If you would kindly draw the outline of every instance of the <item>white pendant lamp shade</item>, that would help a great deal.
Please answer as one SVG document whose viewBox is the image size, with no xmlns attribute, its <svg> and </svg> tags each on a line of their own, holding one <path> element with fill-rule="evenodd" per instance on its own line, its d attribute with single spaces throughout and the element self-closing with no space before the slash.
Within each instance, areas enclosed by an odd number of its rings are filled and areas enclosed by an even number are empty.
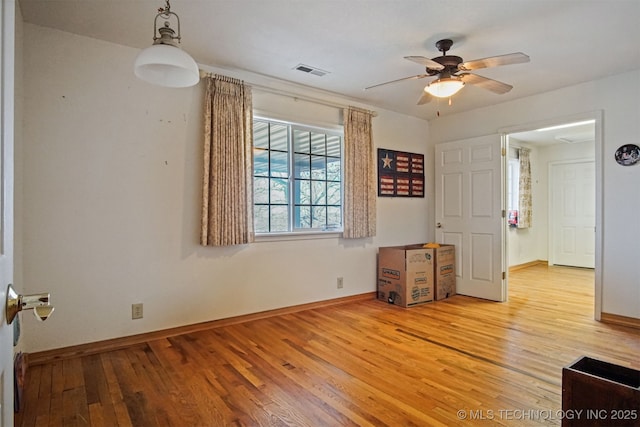
<svg viewBox="0 0 640 427">
<path fill-rule="evenodd" d="M 199 82 L 199 67 L 191 56 L 179 48 L 178 44 L 181 40 L 180 27 L 180 21 L 178 15 L 171 11 L 169 0 L 166 0 L 166 6 L 159 9 L 154 21 L 154 32 L 153 45 L 140 52 L 134 63 L 134 72 L 137 77 L 152 84 L 166 87 L 181 88 L 193 86 Z M 171 27 L 169 20 L 173 19 L 177 25 L 177 34 Z M 158 28 L 158 18 L 165 20 L 164 25 Z"/>
<path fill-rule="evenodd" d="M 137 77 L 150 83 L 166 87 L 180 88 L 193 86 L 199 82 L 199 70 L 198 66 L 192 57 L 178 47 L 166 44 L 155 44 L 141 51 L 137 57 L 134 64 L 134 72 Z"/>
<path fill-rule="evenodd" d="M 446 77 L 440 78 L 432 82 L 424 88 L 424 91 L 435 97 L 444 98 L 450 97 L 456 93 L 463 88 L 464 82 L 458 78 L 453 76 L 451 77 Z"/>
</svg>

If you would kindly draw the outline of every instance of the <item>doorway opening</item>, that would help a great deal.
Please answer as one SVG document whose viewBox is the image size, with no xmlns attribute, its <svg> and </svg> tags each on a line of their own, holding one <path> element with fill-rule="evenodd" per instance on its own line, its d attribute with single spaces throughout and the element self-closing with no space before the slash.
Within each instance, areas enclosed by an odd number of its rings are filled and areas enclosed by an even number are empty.
<svg viewBox="0 0 640 427">
<path fill-rule="evenodd" d="M 600 201 L 597 178 L 600 161 L 599 149 L 601 142 L 598 135 L 599 123 L 597 119 L 582 117 L 547 126 L 532 127 L 528 130 L 508 133 L 506 138 L 505 199 L 507 214 L 507 225 L 505 233 L 505 249 L 508 269 L 513 270 L 540 263 L 595 269 L 596 319 L 599 318 L 598 244 L 597 224 Z M 521 209 L 520 156 L 521 150 L 528 150 L 531 168 L 530 190 L 531 194 L 531 225 L 523 227 L 519 217 Z"/>
</svg>

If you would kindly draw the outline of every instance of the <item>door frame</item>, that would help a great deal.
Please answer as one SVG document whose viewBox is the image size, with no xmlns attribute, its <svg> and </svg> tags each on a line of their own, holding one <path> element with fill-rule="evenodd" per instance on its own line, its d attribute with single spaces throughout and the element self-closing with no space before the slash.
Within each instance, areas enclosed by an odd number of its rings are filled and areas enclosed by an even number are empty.
<svg viewBox="0 0 640 427">
<path fill-rule="evenodd" d="M 595 185 L 596 189 L 595 224 L 596 229 L 595 233 L 594 286 L 594 319 L 600 322 L 602 311 L 602 263 L 603 222 L 603 145 L 603 110 L 597 110 L 556 117 L 550 119 L 522 124 L 498 129 L 498 132 L 506 138 L 509 134 L 534 130 L 536 129 L 568 123 L 589 120 L 595 120 L 595 133 L 594 138 L 595 150 Z"/>
<path fill-rule="evenodd" d="M 15 0 L 0 0 L 0 52 L 0 184 L 0 304 L 1 309 L 0 331 L 0 426 L 11 427 L 14 423 L 14 377 L 13 366 L 14 362 L 13 327 L 7 323 L 5 313 L 6 307 L 7 287 L 13 280 L 13 204 L 14 166 L 13 168 L 15 114 L 14 110 L 15 92 L 15 31 L 16 7 Z"/>
</svg>

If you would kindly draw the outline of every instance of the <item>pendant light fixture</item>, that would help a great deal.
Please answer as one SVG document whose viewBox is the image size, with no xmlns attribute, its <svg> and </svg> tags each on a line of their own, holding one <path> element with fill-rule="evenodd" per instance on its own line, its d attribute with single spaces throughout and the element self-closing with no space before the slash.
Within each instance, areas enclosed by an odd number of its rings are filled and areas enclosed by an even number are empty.
<svg viewBox="0 0 640 427">
<path fill-rule="evenodd" d="M 199 71 L 198 66 L 192 57 L 178 46 L 181 40 L 179 16 L 171 11 L 169 0 L 166 0 L 166 6 L 159 9 L 154 21 L 154 44 L 140 52 L 134 63 L 134 72 L 137 77 L 150 83 L 161 86 L 179 88 L 193 86 L 199 82 Z M 175 17 L 177 25 L 177 35 L 168 22 L 171 17 Z M 165 20 L 164 25 L 158 29 L 158 18 Z"/>
</svg>

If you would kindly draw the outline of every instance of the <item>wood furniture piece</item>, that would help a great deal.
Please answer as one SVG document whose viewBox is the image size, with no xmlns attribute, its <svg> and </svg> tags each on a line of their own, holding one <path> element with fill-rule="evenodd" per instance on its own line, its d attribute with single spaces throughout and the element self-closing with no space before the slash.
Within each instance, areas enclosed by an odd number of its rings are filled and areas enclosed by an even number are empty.
<svg viewBox="0 0 640 427">
<path fill-rule="evenodd" d="M 585 426 L 640 426 L 640 371 L 587 357 L 582 357 L 562 370 L 562 409 L 563 413 L 562 422 L 562 427 Z"/>
</svg>

